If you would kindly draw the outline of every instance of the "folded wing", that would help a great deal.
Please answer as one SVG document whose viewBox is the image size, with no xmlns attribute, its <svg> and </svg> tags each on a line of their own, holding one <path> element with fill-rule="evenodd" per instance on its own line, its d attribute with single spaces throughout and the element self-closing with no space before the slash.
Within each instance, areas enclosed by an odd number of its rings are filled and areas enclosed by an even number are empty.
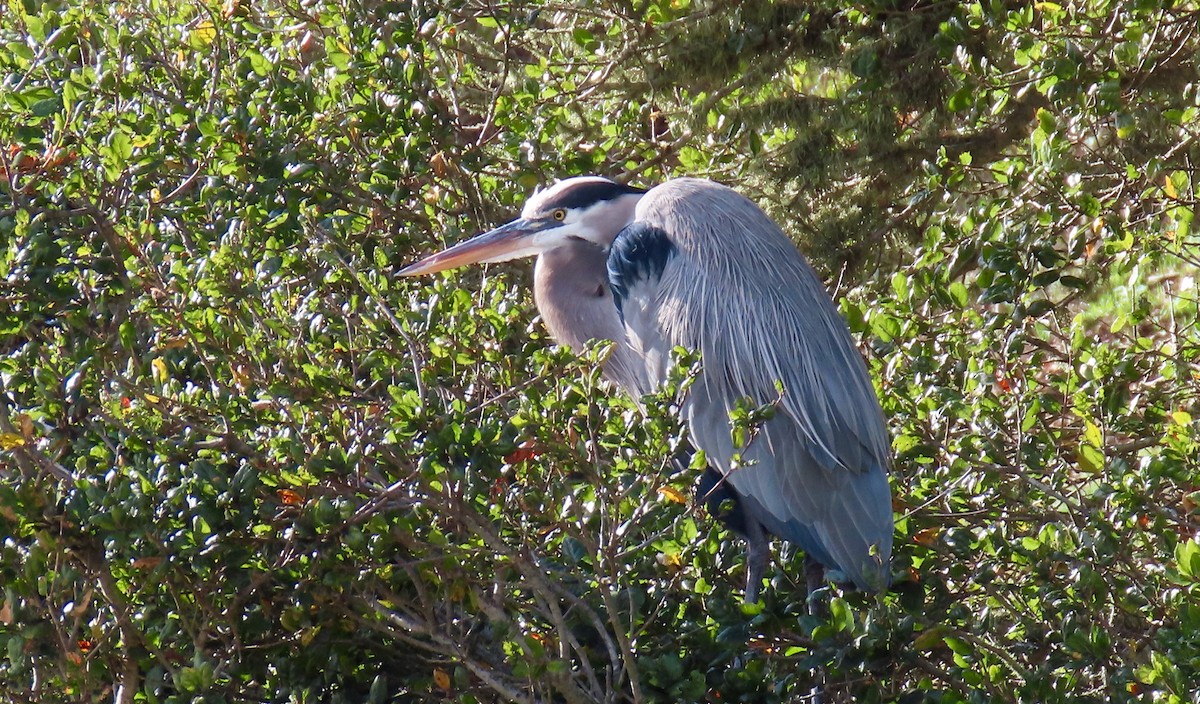
<svg viewBox="0 0 1200 704">
<path fill-rule="evenodd" d="M 773 534 L 794 541 L 825 566 L 839 570 L 863 589 L 884 588 L 889 576 L 893 521 L 887 474 L 891 449 L 878 402 L 865 366 L 833 301 L 793 243 L 756 205 L 730 189 L 708 181 L 681 178 L 653 188 L 638 204 L 636 221 L 619 234 L 608 257 L 609 280 L 631 347 L 645 363 L 647 379 L 662 381 L 671 349 L 678 345 L 701 352 L 702 372 L 690 391 L 686 409 L 693 441 L 742 497 L 746 513 Z M 746 447 L 733 447 L 729 414 L 741 403 L 776 406 L 776 414 L 760 426 Z"/>
</svg>

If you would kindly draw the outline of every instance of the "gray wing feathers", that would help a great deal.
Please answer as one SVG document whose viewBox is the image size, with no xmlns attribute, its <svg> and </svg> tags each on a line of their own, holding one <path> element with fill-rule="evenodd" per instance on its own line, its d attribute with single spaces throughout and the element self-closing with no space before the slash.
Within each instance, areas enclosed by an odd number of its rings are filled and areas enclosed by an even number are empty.
<svg viewBox="0 0 1200 704">
<path fill-rule="evenodd" d="M 877 589 L 887 584 L 893 526 L 890 491 L 884 469 L 877 465 L 858 472 L 830 472 L 811 456 L 809 443 L 792 418 L 783 413 L 764 423 L 758 434 L 741 453 L 741 466 L 731 471 L 730 460 L 735 450 L 730 436 L 728 412 L 720 402 L 709 397 L 700 384 L 695 385 L 687 416 L 694 440 L 745 500 L 754 501 L 754 516 L 772 533 L 796 543 L 822 563 L 839 569 L 851 580 L 864 588 Z"/>
<path fill-rule="evenodd" d="M 623 304 L 624 323 L 626 331 L 625 342 L 632 358 L 644 366 L 639 376 L 652 382 L 643 382 L 637 392 L 645 393 L 653 390 L 653 385 L 665 378 L 673 344 L 662 333 L 657 322 L 657 310 L 660 306 L 658 292 L 658 281 L 640 280 L 631 285 Z"/>
<path fill-rule="evenodd" d="M 863 586 L 879 586 L 869 566 L 889 564 L 893 521 L 886 472 L 890 464 L 890 444 L 869 375 L 838 311 L 824 287 L 790 240 L 752 203 L 730 189 L 707 181 L 680 178 L 651 190 L 638 205 L 636 218 L 666 230 L 677 250 L 655 284 L 645 283 L 643 310 L 625 321 L 630 339 L 668 351 L 676 344 L 701 351 L 703 371 L 692 390 L 691 425 L 697 444 L 727 473 L 731 454 L 728 413 L 742 397 L 760 404 L 778 400 L 780 413 L 765 425 L 743 457 L 756 465 L 738 470 L 730 479 L 739 491 L 754 498 L 769 515 L 783 523 L 798 522 L 806 526 L 845 572 Z M 647 370 L 651 379 L 661 379 L 661 368 Z M 783 383 L 782 397 L 775 382 Z"/>
</svg>

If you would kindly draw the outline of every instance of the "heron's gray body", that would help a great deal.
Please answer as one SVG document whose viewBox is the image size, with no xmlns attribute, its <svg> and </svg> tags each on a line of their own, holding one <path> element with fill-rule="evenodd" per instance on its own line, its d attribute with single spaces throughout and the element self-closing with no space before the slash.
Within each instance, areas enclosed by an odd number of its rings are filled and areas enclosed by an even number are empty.
<svg viewBox="0 0 1200 704">
<path fill-rule="evenodd" d="M 821 563 L 840 570 L 861 588 L 880 589 L 888 582 L 893 523 L 888 475 L 890 445 L 878 401 L 864 364 L 833 301 L 794 244 L 757 206 L 731 189 L 708 181 L 678 178 L 650 190 L 637 206 L 635 221 L 662 230 L 674 249 L 658 277 L 646 276 L 629 285 L 622 307 L 628 344 L 645 363 L 647 378 L 662 380 L 670 350 L 677 345 L 700 351 L 702 368 L 685 406 L 692 439 L 748 505 L 745 513 L 773 534 L 797 543 Z M 766 422 L 746 448 L 733 448 L 729 415 L 743 398 L 756 405 L 778 402 L 777 414 Z M 738 469 L 731 466 L 736 451 L 742 450 Z M 609 270 L 622 265 L 610 257 Z"/>
<path fill-rule="evenodd" d="M 866 368 L 833 301 L 794 244 L 755 204 L 725 186 L 699 179 L 674 179 L 645 192 L 591 176 L 564 181 L 530 199 L 518 220 L 405 268 L 404 275 L 426 273 L 476 261 L 496 261 L 538 253 L 534 295 L 547 327 L 558 342 L 577 348 L 593 339 L 612 339 L 617 347 L 606 363 L 605 374 L 637 397 L 665 381 L 671 350 L 677 346 L 700 351 L 702 369 L 684 404 L 691 438 L 736 494 L 740 528 L 751 543 L 748 598 L 754 600 L 766 555 L 764 531 L 799 544 L 811 559 L 838 570 L 863 589 L 879 590 L 889 582 L 893 521 L 889 487 L 890 445 L 879 405 Z M 758 428 L 745 448 L 732 445 L 730 413 L 741 403 L 775 406 L 776 413 Z"/>
</svg>

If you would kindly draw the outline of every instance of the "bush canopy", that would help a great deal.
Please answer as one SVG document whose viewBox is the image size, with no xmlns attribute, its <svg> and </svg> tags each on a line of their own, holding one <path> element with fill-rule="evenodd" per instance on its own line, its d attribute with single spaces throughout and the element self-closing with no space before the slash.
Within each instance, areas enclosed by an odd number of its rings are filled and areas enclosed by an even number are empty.
<svg viewBox="0 0 1200 704">
<path fill-rule="evenodd" d="M 0 20 L 0 698 L 15 702 L 798 702 L 821 679 L 829 702 L 1200 702 L 1200 330 L 1197 317 L 1200 9 L 1195 2 L 764 2 L 625 0 L 610 3 L 327 0 L 124 0 L 114 3 L 9 0 Z M 684 354 L 672 384 L 640 405 L 609 388 L 596 371 L 603 345 L 577 355 L 552 345 L 530 302 L 528 263 L 475 268 L 417 281 L 393 276 L 404 263 L 510 218 L 536 185 L 591 172 L 646 187 L 681 174 L 721 180 L 759 202 L 810 256 L 838 299 L 875 380 L 894 441 L 895 590 L 880 596 L 829 589 L 827 616 L 805 616 L 802 556 L 779 544 L 762 603 L 743 605 L 744 546 L 692 501 L 698 469 L 673 466 L 686 431 L 675 411 L 692 363 Z"/>
</svg>

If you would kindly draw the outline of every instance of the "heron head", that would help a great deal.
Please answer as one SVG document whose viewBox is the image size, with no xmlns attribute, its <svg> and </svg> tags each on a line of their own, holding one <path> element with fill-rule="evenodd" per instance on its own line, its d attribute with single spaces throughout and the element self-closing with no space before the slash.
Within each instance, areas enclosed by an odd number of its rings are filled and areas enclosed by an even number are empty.
<svg viewBox="0 0 1200 704">
<path fill-rule="evenodd" d="M 497 262 L 536 255 L 574 241 L 588 241 L 606 250 L 620 231 L 633 220 L 636 204 L 646 191 L 599 177 L 590 176 L 565 179 L 534 195 L 525 205 L 520 218 L 408 266 L 398 272 L 402 277 L 433 273 L 474 263 Z"/>
</svg>

